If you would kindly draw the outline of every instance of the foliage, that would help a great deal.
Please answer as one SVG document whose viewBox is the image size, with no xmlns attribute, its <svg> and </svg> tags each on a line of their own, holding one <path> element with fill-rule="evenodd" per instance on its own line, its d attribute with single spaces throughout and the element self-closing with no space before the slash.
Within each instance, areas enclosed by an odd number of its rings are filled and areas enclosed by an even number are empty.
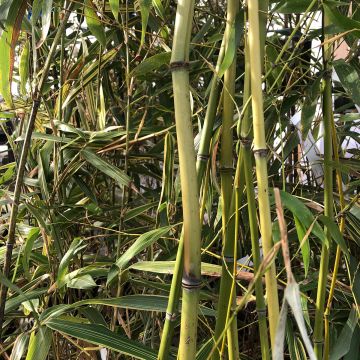
<svg viewBox="0 0 360 360">
<path fill-rule="evenodd" d="M 183 210 L 172 83 L 169 65 L 173 40 L 176 2 L 167 0 L 116 1 L 4 0 L 0 2 L 0 93 L 3 99 L 0 111 L 0 124 L 12 156 L 0 166 L 1 226 L 0 266 L 4 266 L 9 217 L 20 155 L 36 88 L 66 9 L 70 6 L 71 15 L 54 53 L 42 92 L 24 176 L 9 277 L 0 276 L 0 282 L 8 287 L 0 351 L 4 359 L 112 359 L 123 358 L 156 359 L 161 342 L 177 252 L 182 232 Z M 190 45 L 190 82 L 194 145 L 196 152 L 207 128 L 204 123 L 214 83 L 219 87 L 214 125 L 210 127 L 209 159 L 200 180 L 201 250 L 202 283 L 198 313 L 197 358 L 206 359 L 216 350 L 213 340 L 222 271 L 229 271 L 234 285 L 236 302 L 226 318 L 226 327 L 236 320 L 240 358 L 261 358 L 258 324 L 253 280 L 261 277 L 272 261 L 276 269 L 279 299 L 297 309 L 301 307 L 308 334 L 312 334 L 322 246 L 329 248 L 329 263 L 326 298 L 333 292 L 328 314 L 330 358 L 358 359 L 359 350 L 358 304 L 360 297 L 358 269 L 360 260 L 359 143 L 360 70 L 359 61 L 360 8 L 357 1 L 270 1 L 266 36 L 263 99 L 269 188 L 282 188 L 281 197 L 286 222 L 292 271 L 299 289 L 286 296 L 284 259 L 280 252 L 271 257 L 262 256 L 262 267 L 256 272 L 252 260 L 251 223 L 243 171 L 249 171 L 257 192 L 255 170 L 242 167 L 241 137 L 235 131 L 245 112 L 245 56 L 247 13 L 243 2 L 228 32 L 226 50 L 221 50 L 226 24 L 226 7 L 221 1 L 196 2 Z M 222 223 L 221 178 L 226 169 L 221 165 L 223 96 L 228 90 L 223 84 L 223 76 L 235 62 L 236 72 L 231 123 L 234 133 L 231 137 L 232 161 L 237 170 L 231 178 L 230 200 L 237 190 L 240 203 L 231 202 L 227 223 Z M 332 90 L 334 119 L 332 161 L 325 163 L 322 148 L 323 135 L 321 103 L 327 71 L 323 69 L 322 47 L 325 37 L 333 48 L 329 64 L 335 72 Z M 306 353 L 297 315 L 282 318 L 285 354 L 288 359 L 306 359 Z M 334 217 L 324 216 L 323 168 L 330 166 L 339 180 L 332 186 Z M 221 238 L 227 228 L 233 229 L 237 262 L 233 274 L 226 266 Z M 273 192 L 269 189 L 273 244 L 281 239 Z M 175 319 L 169 358 L 176 358 L 180 335 L 180 316 Z M 350 48 L 345 58 L 335 60 L 336 50 L 344 42 Z M 333 23 L 322 28 L 320 19 L 322 10 Z M 338 245 L 339 267 L 332 282 Z M 226 336 L 219 340 L 226 352 L 229 345 Z"/>
</svg>

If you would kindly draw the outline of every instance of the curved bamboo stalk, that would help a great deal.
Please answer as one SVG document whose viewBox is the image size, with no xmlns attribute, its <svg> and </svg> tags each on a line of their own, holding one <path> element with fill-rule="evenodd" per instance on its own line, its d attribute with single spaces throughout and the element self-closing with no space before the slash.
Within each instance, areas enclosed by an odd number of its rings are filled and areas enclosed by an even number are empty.
<svg viewBox="0 0 360 360">
<path fill-rule="evenodd" d="M 265 135 L 262 88 L 260 49 L 259 14 L 258 0 L 253 1 L 248 1 L 249 30 L 249 50 L 251 65 L 251 82 L 254 140 L 254 150 L 256 166 L 256 172 L 258 188 L 259 215 L 260 219 L 260 228 L 264 253 L 265 256 L 270 253 L 272 246 L 272 231 L 270 207 L 268 189 L 267 150 Z M 268 307 L 271 343 L 273 348 L 274 346 L 276 332 L 279 313 L 279 307 L 275 267 L 273 263 L 265 275 Z"/>
<path fill-rule="evenodd" d="M 178 355 L 179 359 L 194 359 L 196 352 L 199 293 L 201 280 L 201 262 L 200 258 L 201 230 L 199 215 L 199 194 L 196 175 L 195 152 L 193 141 L 192 118 L 190 102 L 190 92 L 188 68 L 189 46 L 194 7 L 194 0 L 180 0 L 177 6 L 171 62 L 176 124 L 178 145 L 182 198 L 183 209 L 184 261 L 182 309 L 180 343 Z"/>
<path fill-rule="evenodd" d="M 41 100 L 42 92 L 53 58 L 55 51 L 63 33 L 71 12 L 72 3 L 71 2 L 65 12 L 64 17 L 60 26 L 56 34 L 44 65 L 42 69 L 42 75 L 33 93 L 33 103 L 27 126 L 24 142 L 23 144 L 18 167 L 17 172 L 12 209 L 10 216 L 8 238 L 6 245 L 6 251 L 3 272 L 8 279 L 10 273 L 12 253 L 15 242 L 15 234 L 18 210 L 20 201 L 21 189 L 23 182 L 28 153 L 31 143 L 31 139 L 37 114 Z M 8 288 L 5 284 L 1 284 L 0 307 L 0 337 L 3 329 L 4 314 L 7 292 Z"/>
</svg>

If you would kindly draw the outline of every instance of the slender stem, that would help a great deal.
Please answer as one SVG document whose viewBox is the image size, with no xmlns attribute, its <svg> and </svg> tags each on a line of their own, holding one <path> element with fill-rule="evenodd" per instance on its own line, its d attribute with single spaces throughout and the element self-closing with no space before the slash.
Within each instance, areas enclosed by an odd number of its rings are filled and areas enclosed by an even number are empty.
<svg viewBox="0 0 360 360">
<path fill-rule="evenodd" d="M 249 50 L 251 65 L 251 83 L 252 103 L 253 117 L 254 149 L 258 190 L 259 213 L 260 221 L 260 229 L 264 253 L 265 256 L 270 253 L 272 246 L 272 229 L 270 207 L 268 188 L 267 153 L 267 148 L 265 136 L 261 72 L 260 45 L 259 20 L 259 13 L 258 0 L 248 1 L 249 31 L 248 35 L 249 39 Z M 279 307 L 275 266 L 273 263 L 265 274 L 269 319 L 271 344 L 273 349 L 275 343 L 275 338 L 279 314 Z"/>
<path fill-rule="evenodd" d="M 201 228 L 199 216 L 199 193 L 196 173 L 195 152 L 193 140 L 192 117 L 190 102 L 190 91 L 188 67 L 189 47 L 194 8 L 194 0 L 179 0 L 177 7 L 171 62 L 176 126 L 182 196 L 183 214 L 184 254 L 184 262 L 182 308 L 180 341 L 178 359 L 194 359 L 196 354 L 198 313 L 198 309 L 201 275 L 201 258 L 200 254 L 201 236 Z"/>
<path fill-rule="evenodd" d="M 325 319 L 325 329 L 324 352 L 324 359 L 329 359 L 330 345 L 329 319 L 330 312 L 335 289 L 335 286 L 342 253 L 340 246 L 337 245 L 336 254 L 332 276 L 331 287 L 330 285 L 329 295 L 326 308 L 324 315 Z M 345 202 L 341 173 L 337 165 L 336 173 L 336 178 L 339 195 L 340 205 L 340 210 L 343 214 L 345 207 Z M 340 149 L 337 140 L 336 130 L 334 120 L 332 116 L 332 135 L 334 151 L 334 157 L 336 164 L 339 165 L 339 153 Z M 342 234 L 345 229 L 345 225 L 346 221 L 344 216 L 342 216 L 340 222 L 339 230 Z"/>
<path fill-rule="evenodd" d="M 253 261 L 254 265 L 254 274 L 258 271 L 261 263 L 260 256 L 259 238 L 256 211 L 255 193 L 253 181 L 252 170 L 253 167 L 250 147 L 252 142 L 251 135 L 251 124 L 250 109 L 247 109 L 244 113 L 241 129 L 241 146 L 240 150 L 243 156 L 244 162 L 244 168 L 247 200 L 248 204 L 248 213 L 249 219 Z M 263 287 L 260 277 L 255 283 L 256 305 L 259 323 L 259 332 L 260 338 L 262 359 L 269 359 L 269 345 L 266 318 L 266 308 Z M 248 51 L 248 47 L 246 44 L 245 51 L 245 78 L 243 106 L 245 106 L 251 92 L 250 85 L 250 64 Z"/>
<path fill-rule="evenodd" d="M 333 155 L 332 136 L 332 120 L 333 116 L 332 107 L 332 82 L 329 61 L 331 58 L 331 46 L 324 35 L 323 52 L 324 73 L 323 110 L 324 134 L 324 214 L 331 219 L 333 218 L 333 169 L 331 165 Z M 324 311 L 329 260 L 329 247 L 331 239 L 330 231 L 325 226 L 325 234 L 329 244 L 323 244 L 322 249 L 320 265 L 318 290 L 317 292 L 315 318 L 314 333 L 314 343 L 315 353 L 318 359 L 322 359 L 322 355 L 324 336 Z M 323 14 L 323 29 L 329 24 L 325 14 Z"/>
<path fill-rule="evenodd" d="M 222 118 L 221 149 L 220 161 L 221 171 L 221 193 L 222 215 L 223 258 L 218 307 L 217 312 L 217 318 L 214 337 L 215 341 L 219 338 L 227 322 L 229 313 L 228 309 L 233 307 L 235 303 L 236 291 L 232 291 L 233 276 L 236 260 L 236 256 L 234 259 L 234 244 L 235 240 L 234 225 L 234 217 L 229 216 L 233 211 L 231 206 L 233 195 L 233 132 L 234 102 L 236 67 L 236 56 L 235 55 L 232 63 L 226 71 L 224 75 L 223 109 Z M 238 10 L 238 1 L 234 0 L 228 0 L 227 8 L 226 38 L 225 47 L 229 46 L 229 41 L 230 31 L 235 21 L 236 14 Z M 229 359 L 238 358 L 237 328 L 235 320 L 227 333 Z M 213 353 L 213 359 L 220 359 L 223 355 L 223 346 Z"/>
<path fill-rule="evenodd" d="M 3 272 L 6 277 L 9 277 L 11 265 L 12 253 L 15 242 L 15 236 L 17 217 L 20 200 L 21 190 L 24 178 L 28 152 L 31 144 L 31 139 L 37 114 L 39 107 L 43 89 L 58 44 L 64 31 L 71 12 L 72 2 L 65 12 L 63 20 L 56 34 L 49 52 L 46 61 L 42 70 L 42 75 L 37 85 L 33 94 L 33 102 L 31 111 L 27 126 L 26 132 L 18 167 L 14 192 L 13 203 L 10 216 L 8 239 L 6 245 L 6 251 Z M 1 284 L 0 309 L 0 337 L 3 329 L 4 314 L 7 292 L 8 288 L 5 284 Z"/>
</svg>

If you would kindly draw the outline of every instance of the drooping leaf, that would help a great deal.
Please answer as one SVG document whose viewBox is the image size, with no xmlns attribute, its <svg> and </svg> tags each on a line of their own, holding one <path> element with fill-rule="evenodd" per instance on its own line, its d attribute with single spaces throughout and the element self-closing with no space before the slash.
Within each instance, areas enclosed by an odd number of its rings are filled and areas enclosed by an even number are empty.
<svg viewBox="0 0 360 360">
<path fill-rule="evenodd" d="M 15 48 L 20 31 L 27 4 L 27 1 L 23 0 L 14 0 L 11 4 L 5 25 L 5 29 L 0 38 L 0 93 L 9 107 L 13 107 L 11 88 L 15 55 Z"/>
<path fill-rule="evenodd" d="M 356 308 L 352 308 L 350 312 L 349 316 L 339 336 L 330 352 L 330 360 L 338 360 L 342 358 L 349 352 L 351 344 L 353 334 L 358 322 L 358 316 Z"/>
<path fill-rule="evenodd" d="M 319 215 L 319 220 L 327 227 L 329 232 L 331 236 L 340 247 L 345 256 L 349 258 L 350 254 L 345 241 L 342 234 L 341 233 L 337 224 L 332 220 L 328 217 L 324 215 Z"/>
<path fill-rule="evenodd" d="M 35 47 L 40 48 L 44 41 L 45 41 L 49 31 L 51 22 L 51 14 L 53 2 L 53 0 L 44 0 L 42 4 L 41 16 L 42 24 L 42 29 L 41 38 Z"/>
<path fill-rule="evenodd" d="M 156 360 L 158 356 L 156 352 L 135 341 L 119 335 L 111 331 L 107 327 L 96 324 L 87 324 L 57 319 L 53 319 L 46 322 L 46 326 L 54 330 L 85 341 L 119 352 L 119 353 L 133 357 L 137 359 L 150 360 Z"/>
<path fill-rule="evenodd" d="M 26 360 L 46 360 L 51 345 L 52 339 L 52 332 L 48 327 L 41 326 L 36 333 L 34 332 L 31 333 L 29 344 Z"/>
<path fill-rule="evenodd" d="M 360 79 L 359 74 L 351 65 L 347 63 L 343 60 L 338 60 L 333 63 L 336 72 L 339 78 L 341 83 L 349 97 L 354 101 L 354 103 L 360 106 Z"/>
<path fill-rule="evenodd" d="M 26 333 L 21 333 L 16 339 L 10 356 L 10 360 L 21 360 L 26 350 L 29 340 L 29 335 Z"/>
<path fill-rule="evenodd" d="M 283 13 L 286 14 L 301 13 L 305 12 L 307 8 L 308 8 L 312 1 L 313 0 L 295 0 L 297 1 L 289 0 L 282 0 L 277 4 L 273 10 L 273 12 Z M 315 6 L 313 6 L 312 11 L 316 10 Z"/>
<path fill-rule="evenodd" d="M 144 43 L 146 30 L 148 23 L 149 16 L 152 4 L 152 0 L 139 0 L 139 2 L 141 17 L 142 28 L 140 45 L 141 47 Z"/>
<path fill-rule="evenodd" d="M 93 152 L 89 150 L 85 149 L 81 151 L 82 157 L 90 164 L 105 174 L 112 178 L 118 182 L 120 186 L 130 186 L 131 179 L 125 173 L 115 166 L 108 162 L 104 160 Z"/>
<path fill-rule="evenodd" d="M 159 228 L 140 235 L 137 239 L 131 246 L 116 262 L 116 264 L 119 269 L 123 269 L 128 263 L 133 258 L 139 253 L 168 233 L 171 230 L 172 226 L 164 226 L 166 227 Z"/>
<path fill-rule="evenodd" d="M 29 69 L 30 49 L 30 42 L 28 39 L 25 44 L 22 50 L 20 57 L 19 71 L 20 79 L 20 91 L 22 95 L 26 95 L 26 85 L 28 81 L 29 77 Z"/>
<path fill-rule="evenodd" d="M 165 53 L 160 53 L 148 58 L 143 61 L 132 70 L 131 75 L 132 76 L 143 76 L 150 72 L 151 72 L 158 69 L 162 66 L 165 65 L 169 65 L 171 54 L 170 52 L 163 52 Z"/>
<path fill-rule="evenodd" d="M 109 0 L 110 7 L 115 19 L 118 20 L 119 13 L 120 9 L 120 3 L 119 5 L 120 0 Z"/>
<path fill-rule="evenodd" d="M 89 29 L 91 32 L 103 47 L 106 47 L 106 36 L 104 28 L 97 14 L 94 6 L 92 2 L 92 0 L 86 0 L 84 6 L 85 6 L 84 13 L 86 20 L 87 25 Z"/>
</svg>

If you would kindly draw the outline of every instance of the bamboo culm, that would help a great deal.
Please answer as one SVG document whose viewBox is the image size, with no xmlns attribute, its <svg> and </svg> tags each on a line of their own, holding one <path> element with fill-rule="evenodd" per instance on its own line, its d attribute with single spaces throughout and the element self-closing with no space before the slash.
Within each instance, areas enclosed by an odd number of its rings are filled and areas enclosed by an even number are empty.
<svg viewBox="0 0 360 360">
<path fill-rule="evenodd" d="M 331 165 L 333 157 L 332 134 L 332 120 L 333 116 L 332 107 L 332 82 L 329 61 L 331 58 L 331 45 L 326 42 L 326 36 L 324 36 L 323 51 L 323 64 L 324 75 L 323 99 L 322 108 L 323 112 L 324 134 L 324 214 L 331 219 L 333 219 L 333 169 Z M 319 282 L 316 301 L 316 305 L 314 331 L 314 347 L 315 353 L 318 359 L 322 359 L 324 335 L 324 312 L 326 296 L 326 289 L 329 261 L 329 248 L 331 241 L 331 235 L 329 229 L 325 228 L 325 233 L 328 244 L 323 243 L 321 255 L 319 275 Z M 325 14 L 323 14 L 323 29 L 329 24 Z"/>
<path fill-rule="evenodd" d="M 272 246 L 272 228 L 269 197 L 268 184 L 267 155 L 267 147 L 265 133 L 263 106 L 261 65 L 260 52 L 259 9 L 258 0 L 248 1 L 248 9 L 249 23 L 248 40 L 251 65 L 251 87 L 252 101 L 254 144 L 253 150 L 255 157 L 259 207 L 260 229 L 264 254 L 266 256 L 271 252 Z M 270 331 L 271 344 L 274 348 L 278 320 L 279 316 L 279 306 L 275 265 L 273 263 L 265 274 Z"/>
<path fill-rule="evenodd" d="M 177 6 L 171 62 L 170 67 L 172 71 L 172 75 L 177 136 L 183 211 L 184 256 L 183 277 L 182 284 L 183 288 L 181 326 L 180 342 L 178 355 L 178 359 L 194 359 L 196 354 L 198 311 L 199 296 L 201 281 L 201 263 L 200 256 L 201 228 L 199 214 L 199 193 L 196 172 L 195 150 L 193 140 L 192 117 L 190 102 L 190 91 L 188 67 L 189 47 L 194 8 L 194 0 L 180 0 Z"/>
</svg>

